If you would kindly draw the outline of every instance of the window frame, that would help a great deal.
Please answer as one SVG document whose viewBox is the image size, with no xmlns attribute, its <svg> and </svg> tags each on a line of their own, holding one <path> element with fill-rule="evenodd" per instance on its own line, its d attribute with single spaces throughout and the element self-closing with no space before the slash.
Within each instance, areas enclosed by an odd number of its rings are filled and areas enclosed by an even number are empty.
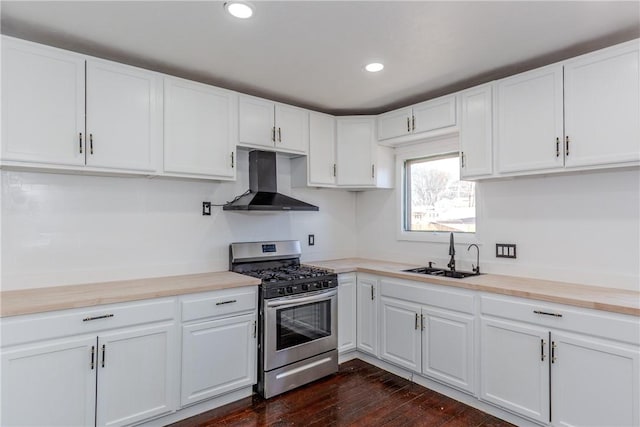
<svg viewBox="0 0 640 427">
<path fill-rule="evenodd" d="M 438 243 L 449 243 L 450 232 L 436 231 L 411 231 L 405 230 L 407 194 L 407 180 L 405 167 L 406 161 L 429 158 L 434 160 L 453 156 L 460 157 L 459 142 L 457 136 L 438 140 L 426 142 L 396 149 L 396 182 L 401 185 L 397 192 L 396 211 L 397 209 L 396 219 L 397 241 L 431 242 Z M 480 244 L 479 239 L 481 208 L 481 200 L 479 194 L 479 187 L 476 182 L 475 190 L 476 208 L 476 233 L 462 232 L 454 232 L 456 242 L 469 244 L 473 243 Z"/>
</svg>

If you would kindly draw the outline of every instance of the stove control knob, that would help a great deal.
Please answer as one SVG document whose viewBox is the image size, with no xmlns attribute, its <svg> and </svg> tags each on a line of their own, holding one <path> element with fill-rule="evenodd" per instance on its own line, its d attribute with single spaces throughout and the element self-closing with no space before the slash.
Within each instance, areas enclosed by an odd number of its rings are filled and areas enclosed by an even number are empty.
<svg viewBox="0 0 640 427">
<path fill-rule="evenodd" d="M 284 295 L 285 291 L 285 289 L 283 288 L 279 288 L 278 287 L 277 292 L 280 295 Z"/>
<path fill-rule="evenodd" d="M 286 289 L 286 292 L 290 294 L 293 293 L 293 288 L 290 286 L 289 285 Z"/>
<path fill-rule="evenodd" d="M 316 282 L 315 284 L 315 288 L 320 289 L 322 286 L 323 285 L 319 282 Z"/>
<path fill-rule="evenodd" d="M 303 284 L 302 286 L 302 290 L 307 291 L 309 290 L 309 285 L 307 284 Z"/>
<path fill-rule="evenodd" d="M 324 281 L 323 280 L 322 285 L 324 288 L 328 288 L 329 287 L 329 283 L 331 282 L 328 281 Z"/>
</svg>

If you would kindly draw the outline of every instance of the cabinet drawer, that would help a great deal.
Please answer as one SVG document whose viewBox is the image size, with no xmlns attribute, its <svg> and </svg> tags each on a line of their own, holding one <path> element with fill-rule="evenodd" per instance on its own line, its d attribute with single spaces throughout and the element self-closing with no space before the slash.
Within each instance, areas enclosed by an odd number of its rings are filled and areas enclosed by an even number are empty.
<svg viewBox="0 0 640 427">
<path fill-rule="evenodd" d="M 182 321 L 184 322 L 207 318 L 235 314 L 257 309 L 257 286 L 229 289 L 187 296 L 181 298 L 182 315 Z"/>
<path fill-rule="evenodd" d="M 470 291 L 461 289 L 454 289 L 449 287 L 399 280 L 390 280 L 382 277 L 380 281 L 382 295 L 431 306 L 472 314 L 475 312 L 474 307 L 474 293 Z"/>
<path fill-rule="evenodd" d="M 559 329 L 635 344 L 640 344 L 640 318 L 632 316 L 564 305 L 505 296 L 481 295 L 481 315 L 486 315 L 525 322 L 543 326 L 548 328 Z"/>
<path fill-rule="evenodd" d="M 1 347 L 48 339 L 52 339 L 66 336 L 95 333 L 105 330 L 172 319 L 175 317 L 176 301 L 174 297 L 141 301 L 97 306 L 89 308 L 83 308 L 20 316 L 16 316 L 0 319 L 2 338 Z"/>
</svg>

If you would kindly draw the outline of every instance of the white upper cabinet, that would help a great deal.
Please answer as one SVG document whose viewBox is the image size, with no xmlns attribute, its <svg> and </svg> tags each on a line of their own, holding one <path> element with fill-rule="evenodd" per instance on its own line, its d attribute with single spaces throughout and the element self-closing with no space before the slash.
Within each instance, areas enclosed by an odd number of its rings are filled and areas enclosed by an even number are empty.
<svg viewBox="0 0 640 427">
<path fill-rule="evenodd" d="M 264 147 L 286 152 L 306 154 L 309 140 L 309 116 L 308 111 L 288 105 L 275 103 L 271 101 L 241 94 L 239 101 L 239 145 L 260 148 Z"/>
<path fill-rule="evenodd" d="M 162 87 L 161 77 L 152 72 L 111 62 L 96 60 L 87 60 L 86 96 L 86 127 L 88 139 L 86 143 L 86 166 L 154 172 L 157 167 L 156 155 L 157 143 L 160 139 L 162 126 L 162 114 L 161 107 Z"/>
<path fill-rule="evenodd" d="M 202 177 L 222 179 L 235 179 L 235 143 L 237 139 L 237 94 L 226 90 L 177 78 L 165 77 L 164 84 L 164 121 L 165 125 L 164 146 L 164 172 L 184 176 Z"/>
<path fill-rule="evenodd" d="M 46 163 L 74 166 L 84 165 L 85 159 L 84 151 L 85 135 L 84 115 L 85 111 L 85 58 L 76 54 L 3 36 L 2 41 L 2 161 Z"/>
<path fill-rule="evenodd" d="M 637 40 L 602 51 L 580 57 L 566 62 L 564 67 L 565 123 L 565 166 L 573 167 L 640 161 L 640 100 L 639 43 Z"/>
<path fill-rule="evenodd" d="M 492 144 L 493 140 L 492 109 L 493 84 L 487 84 L 464 91 L 460 95 L 460 143 L 461 175 L 462 179 L 489 176 L 493 173 L 493 155 Z"/>
<path fill-rule="evenodd" d="M 375 121 L 372 116 L 337 117 L 337 181 L 339 186 L 358 188 L 362 187 L 393 188 L 393 155 L 389 148 L 380 146 L 376 143 Z"/>
<path fill-rule="evenodd" d="M 324 186 L 335 186 L 336 182 L 337 169 L 336 154 L 336 119 L 332 116 L 315 112 L 311 112 L 309 118 L 309 130 L 308 179 L 309 185 Z"/>
<path fill-rule="evenodd" d="M 157 151 L 162 135 L 162 92 L 161 79 L 156 73 L 111 62 L 93 59 L 41 45 L 3 37 L 2 57 L 3 91 L 3 139 L 2 158 L 3 164 L 21 164 L 34 167 L 83 168 L 139 172 L 155 172 L 157 168 Z"/>
<path fill-rule="evenodd" d="M 456 124 L 456 100 L 453 94 L 389 112 L 377 116 L 377 124 L 378 140 L 390 145 L 414 141 L 418 139 L 436 136 L 453 131 Z"/>
<path fill-rule="evenodd" d="M 497 109 L 498 113 L 497 144 L 497 167 L 499 172 L 514 172 L 562 168 L 563 164 L 562 142 L 563 136 L 563 77 L 561 65 L 554 65 L 518 75 L 499 81 L 497 85 Z"/>
<path fill-rule="evenodd" d="M 499 81 L 497 85 L 497 171 L 501 174 L 508 174 L 600 168 L 637 165 L 640 160 L 640 48 L 638 39 L 591 53 L 554 65 L 538 69 Z"/>
</svg>

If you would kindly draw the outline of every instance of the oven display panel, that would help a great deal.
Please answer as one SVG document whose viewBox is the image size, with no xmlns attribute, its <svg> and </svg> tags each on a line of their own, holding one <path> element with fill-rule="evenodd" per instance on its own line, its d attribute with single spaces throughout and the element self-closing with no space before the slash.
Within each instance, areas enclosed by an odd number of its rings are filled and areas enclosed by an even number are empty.
<svg viewBox="0 0 640 427">
<path fill-rule="evenodd" d="M 276 245 L 274 244 L 262 244 L 262 252 L 265 253 L 273 253 L 277 251 L 276 249 Z"/>
</svg>

